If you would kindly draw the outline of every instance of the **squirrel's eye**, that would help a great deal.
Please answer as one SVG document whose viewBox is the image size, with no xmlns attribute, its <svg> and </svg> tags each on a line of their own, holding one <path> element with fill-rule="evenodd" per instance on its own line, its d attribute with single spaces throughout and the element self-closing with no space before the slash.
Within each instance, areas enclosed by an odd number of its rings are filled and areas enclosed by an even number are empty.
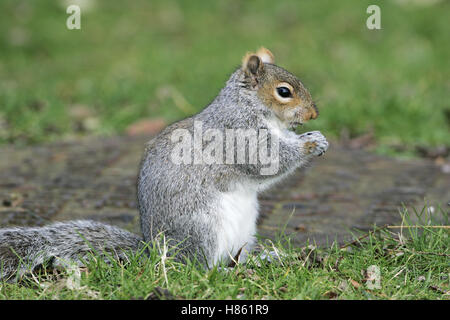
<svg viewBox="0 0 450 320">
<path fill-rule="evenodd" d="M 285 87 L 278 87 L 277 90 L 277 92 L 281 97 L 286 98 L 291 97 L 292 95 L 291 90 L 290 92 L 289 88 Z"/>
</svg>

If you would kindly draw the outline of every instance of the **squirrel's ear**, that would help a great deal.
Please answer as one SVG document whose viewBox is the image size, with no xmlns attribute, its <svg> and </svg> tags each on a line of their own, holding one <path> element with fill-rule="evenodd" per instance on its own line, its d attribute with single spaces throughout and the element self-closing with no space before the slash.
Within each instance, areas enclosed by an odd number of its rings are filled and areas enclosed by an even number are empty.
<svg viewBox="0 0 450 320">
<path fill-rule="evenodd" d="M 247 53 L 244 57 L 242 63 L 242 68 L 248 75 L 252 76 L 256 76 L 262 71 L 264 67 L 261 58 L 253 53 Z"/>
<path fill-rule="evenodd" d="M 263 63 L 267 63 L 274 64 L 274 56 L 271 51 L 263 47 L 262 47 L 257 51 L 256 55 L 259 56 Z"/>
</svg>

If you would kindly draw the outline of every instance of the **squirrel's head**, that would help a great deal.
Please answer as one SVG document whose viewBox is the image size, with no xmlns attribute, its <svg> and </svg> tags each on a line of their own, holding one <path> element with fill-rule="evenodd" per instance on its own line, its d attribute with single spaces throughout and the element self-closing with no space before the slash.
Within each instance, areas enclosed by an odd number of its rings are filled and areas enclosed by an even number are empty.
<svg viewBox="0 0 450 320">
<path fill-rule="evenodd" d="M 259 98 L 266 107 L 272 110 L 279 119 L 288 126 L 292 127 L 318 117 L 318 111 L 316 106 L 312 99 L 310 94 L 298 78 L 284 69 L 274 64 L 274 55 L 267 49 L 262 47 L 255 53 L 248 53 L 243 57 L 242 68 L 245 78 L 244 82 L 247 89 L 254 90 Z"/>
</svg>

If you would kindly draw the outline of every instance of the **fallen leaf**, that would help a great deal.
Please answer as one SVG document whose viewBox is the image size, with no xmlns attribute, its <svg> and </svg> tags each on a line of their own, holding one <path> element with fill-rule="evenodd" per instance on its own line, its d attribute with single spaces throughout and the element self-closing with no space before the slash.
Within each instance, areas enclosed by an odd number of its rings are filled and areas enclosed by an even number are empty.
<svg viewBox="0 0 450 320">
<path fill-rule="evenodd" d="M 357 137 L 351 137 L 348 129 L 346 128 L 345 128 L 341 130 L 340 136 L 340 140 L 343 145 L 351 149 L 360 149 L 368 147 L 373 147 L 375 144 L 374 130 L 370 130 L 369 132 L 364 134 Z"/>
<path fill-rule="evenodd" d="M 300 224 L 296 226 L 295 229 L 297 231 L 303 232 L 307 231 L 307 227 L 303 224 Z"/>
<path fill-rule="evenodd" d="M 283 286 L 279 288 L 280 291 L 284 293 L 286 293 L 288 290 L 287 286 Z"/>
<path fill-rule="evenodd" d="M 338 296 L 338 294 L 336 292 L 332 291 L 328 291 L 324 293 L 323 296 L 329 299 L 333 299 L 333 300 L 337 298 Z"/>
<path fill-rule="evenodd" d="M 348 288 L 348 282 L 346 280 L 342 280 L 339 284 L 337 288 L 342 291 L 346 291 Z"/>
<path fill-rule="evenodd" d="M 419 276 L 417 279 L 417 281 L 421 282 L 426 280 L 426 277 L 422 275 L 423 276 Z"/>
<path fill-rule="evenodd" d="M 131 136 L 146 135 L 154 135 L 160 132 L 167 125 L 164 119 L 160 118 L 154 118 L 152 119 L 144 119 L 136 122 L 127 127 L 126 131 L 127 135 Z"/>
<path fill-rule="evenodd" d="M 356 281 L 352 279 L 350 279 L 350 283 L 351 283 L 353 287 L 357 289 L 361 287 L 361 284 Z"/>
</svg>

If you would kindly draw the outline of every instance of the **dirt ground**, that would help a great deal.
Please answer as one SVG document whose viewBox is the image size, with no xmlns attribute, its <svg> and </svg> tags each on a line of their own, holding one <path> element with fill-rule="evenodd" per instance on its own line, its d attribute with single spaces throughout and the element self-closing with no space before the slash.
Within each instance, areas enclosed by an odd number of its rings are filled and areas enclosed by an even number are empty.
<svg viewBox="0 0 450 320">
<path fill-rule="evenodd" d="M 379 156 L 363 150 L 353 150 L 332 142 L 329 151 L 305 170 L 299 170 L 288 179 L 260 196 L 261 213 L 258 228 L 260 236 L 271 238 L 284 227 L 295 245 L 302 245 L 309 239 L 320 244 L 336 239 L 341 242 L 350 238 L 352 229 L 366 230 L 374 224 L 400 223 L 399 209 L 404 205 L 421 210 L 426 203 L 431 210 L 437 210 L 439 205 L 443 210 L 449 211 L 450 191 L 450 173 L 447 165 L 439 165 L 430 160 L 400 160 Z M 74 142 L 56 143 L 23 148 L 8 146 L 0 147 L 0 227 L 15 226 L 39 226 L 55 221 L 78 219 L 91 219 L 108 223 L 139 233 L 139 219 L 136 204 L 135 182 L 139 163 L 147 137 L 118 136 L 106 138 L 89 138 Z"/>
</svg>

